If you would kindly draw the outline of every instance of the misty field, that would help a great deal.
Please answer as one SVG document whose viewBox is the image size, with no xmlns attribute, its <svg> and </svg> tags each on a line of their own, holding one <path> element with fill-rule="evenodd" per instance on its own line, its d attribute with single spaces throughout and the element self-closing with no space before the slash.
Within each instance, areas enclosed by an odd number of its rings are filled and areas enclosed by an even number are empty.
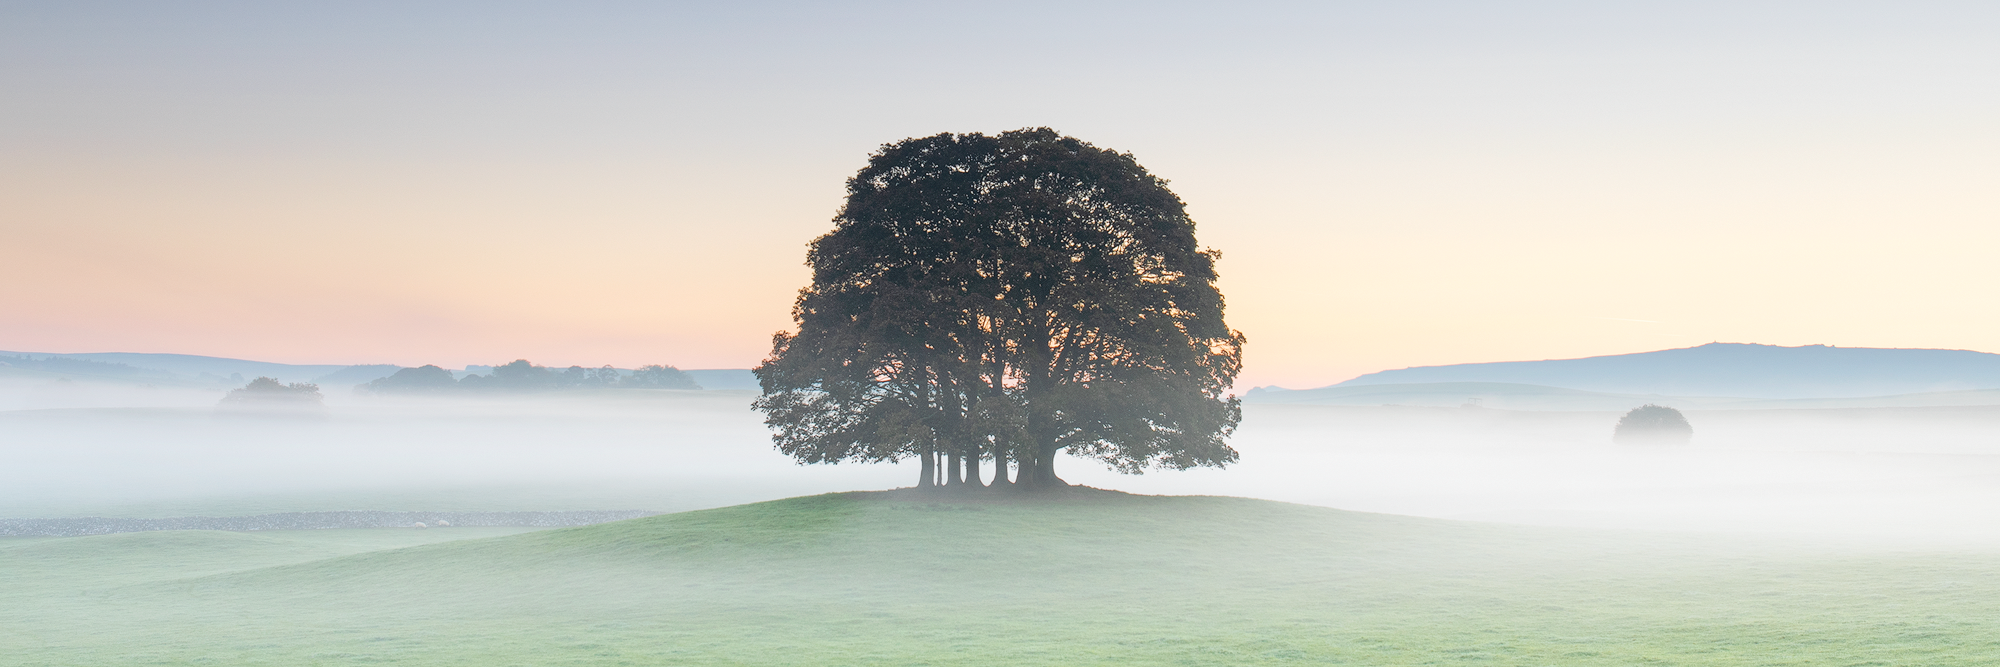
<svg viewBox="0 0 2000 667">
<path fill-rule="evenodd" d="M 0 413 L 0 517 L 180 517 L 339 510 L 481 511 L 696 510 L 598 526 L 541 531 L 481 528 L 137 533 L 89 537 L 0 539 L 0 664 L 16 665 L 1313 664 L 1392 665 L 1979 665 L 2000 663 L 2000 549 L 1991 538 L 2000 507 L 1999 407 L 1690 412 L 1698 435 L 1687 447 L 1616 448 L 1607 437 L 1618 414 L 1394 406 L 1251 405 L 1235 441 L 1245 459 L 1229 469 L 1121 476 L 1079 459 L 1059 468 L 1071 482 L 1163 495 L 1085 493 L 1044 501 L 889 493 L 811 494 L 909 485 L 914 465 L 796 466 L 775 451 L 745 392 L 660 392 L 505 401 L 337 402 L 324 420 L 238 420 L 190 407 L 19 410 Z M 1533 527 L 1442 518 L 1573 526 Z"/>
<path fill-rule="evenodd" d="M 1080 490 L 1041 500 L 921 495 L 906 491 L 823 495 L 590 526 L 497 536 L 462 529 L 232 533 L 185 531 L 0 542 L 0 655 L 19 665 L 230 664 L 234 665 L 1073 664 L 1928 665 L 1987 665 L 1999 661 L 2000 551 L 1896 551 L 1849 545 L 1477 524 L 1351 512 L 1238 498 L 1137 496 Z"/>
<path fill-rule="evenodd" d="M 1994 541 L 1992 526 L 2000 526 L 2000 406 L 1690 412 L 1697 431 L 1693 445 L 1672 448 L 1616 447 L 1609 440 L 1616 412 L 1546 412 L 1402 406 L 1251 405 L 1233 442 L 1244 458 L 1228 468 L 1123 476 L 1085 459 L 1065 460 L 1058 469 L 1069 482 L 1155 495 L 1229 495 L 1402 515 L 1548 525 L 1706 531 L 1865 533 L 1918 541 Z M 0 411 L 0 518 L 221 516 L 328 510 L 469 511 L 643 510 L 669 513 L 837 491 L 907 487 L 917 478 L 917 463 L 801 467 L 775 450 L 746 392 L 630 392 L 614 395 L 475 401 L 342 402 L 324 420 L 224 420 L 207 408 L 97 408 Z"/>
</svg>

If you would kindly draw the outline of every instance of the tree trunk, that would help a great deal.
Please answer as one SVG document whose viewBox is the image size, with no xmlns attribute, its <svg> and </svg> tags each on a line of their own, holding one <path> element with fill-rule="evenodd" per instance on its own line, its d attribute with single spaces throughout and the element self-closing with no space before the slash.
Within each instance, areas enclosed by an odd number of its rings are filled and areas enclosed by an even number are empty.
<svg viewBox="0 0 2000 667">
<path fill-rule="evenodd" d="M 1051 487 L 1067 485 L 1056 474 L 1054 464 L 1057 447 L 1052 443 L 1041 445 L 1037 463 L 1037 482 L 1039 486 Z"/>
<path fill-rule="evenodd" d="M 1016 476 L 1018 485 L 1031 489 L 1041 489 L 1059 485 L 1059 480 L 1055 480 L 1053 466 L 1053 448 L 1037 445 L 1030 445 L 1027 452 L 1022 452 L 1022 460 L 1017 467 Z"/>
<path fill-rule="evenodd" d="M 1039 393 L 1031 385 L 1028 398 L 1031 410 L 1028 416 L 1027 433 L 1029 439 L 1019 450 L 1019 463 L 1016 482 L 1027 488 L 1041 488 L 1047 486 L 1048 476 L 1044 469 L 1052 471 L 1049 460 L 1053 451 L 1051 431 L 1045 411 L 1038 406 Z"/>
<path fill-rule="evenodd" d="M 1006 453 L 997 446 L 994 455 L 994 472 L 992 480 L 989 486 L 996 488 L 1011 485 L 1008 476 L 1008 463 Z"/>
<path fill-rule="evenodd" d="M 955 448 L 947 454 L 947 471 L 945 485 L 954 487 L 963 483 L 963 479 L 961 475 L 961 453 Z"/>
<path fill-rule="evenodd" d="M 966 453 L 964 462 L 965 474 L 964 484 L 973 487 L 983 487 L 984 483 L 980 476 L 980 453 L 976 447 Z"/>
<path fill-rule="evenodd" d="M 1055 475 L 1054 460 L 1060 448 L 1056 434 L 1057 427 L 1047 413 L 1039 410 L 1030 413 L 1029 424 L 1030 441 L 1027 445 L 1017 478 L 1023 482 L 1031 482 L 1032 487 L 1043 488 L 1067 485 Z M 1032 394 L 1030 400 L 1035 400 Z M 1032 461 L 1027 460 L 1032 455 Z"/>
<path fill-rule="evenodd" d="M 1014 452 L 1014 485 L 1019 488 L 1027 489 L 1034 487 L 1034 466 L 1033 461 L 1034 457 L 1032 449 L 1023 448 Z"/>
<path fill-rule="evenodd" d="M 933 486 L 935 475 L 935 460 L 932 452 L 926 451 L 920 455 L 921 464 L 920 479 L 918 484 L 918 488 L 928 488 Z"/>
</svg>

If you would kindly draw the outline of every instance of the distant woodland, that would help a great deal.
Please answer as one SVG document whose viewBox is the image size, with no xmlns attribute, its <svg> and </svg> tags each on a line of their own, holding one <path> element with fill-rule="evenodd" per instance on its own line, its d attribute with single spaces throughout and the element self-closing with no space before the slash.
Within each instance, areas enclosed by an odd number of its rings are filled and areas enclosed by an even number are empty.
<svg viewBox="0 0 2000 667">
<path fill-rule="evenodd" d="M 324 398 L 317 385 L 309 383 L 284 383 L 272 377 L 258 377 L 242 387 L 228 392 L 221 402 L 221 406 L 228 408 L 319 408 L 324 406 Z"/>
<path fill-rule="evenodd" d="M 539 366 L 524 359 L 493 367 L 489 374 L 473 374 L 458 378 L 450 371 L 435 365 L 402 369 L 391 375 L 356 386 L 357 393 L 391 395 L 455 394 L 460 395 L 550 392 L 591 389 L 655 389 L 700 390 L 701 386 L 686 373 L 672 366 L 650 365 L 631 371 L 624 371 L 608 366 L 593 368 L 574 366 L 562 369 Z"/>
</svg>

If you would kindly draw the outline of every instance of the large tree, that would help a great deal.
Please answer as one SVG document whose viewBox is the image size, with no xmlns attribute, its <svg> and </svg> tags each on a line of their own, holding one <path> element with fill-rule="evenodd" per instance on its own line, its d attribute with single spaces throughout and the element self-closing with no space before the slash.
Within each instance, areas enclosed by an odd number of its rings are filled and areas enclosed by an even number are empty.
<svg viewBox="0 0 2000 667">
<path fill-rule="evenodd" d="M 1095 457 L 1124 472 L 1228 464 L 1237 456 L 1224 442 L 1241 416 L 1237 399 L 1222 395 L 1239 369 L 1243 335 L 1226 327 L 1211 251 L 1200 250 L 1182 202 L 1132 158 L 1038 127 L 993 136 L 942 134 L 884 146 L 848 184 L 848 197 L 831 232 L 815 241 L 807 259 L 815 275 L 794 306 L 798 332 L 777 334 L 771 357 L 756 370 L 765 392 L 758 402 L 781 450 L 807 463 L 923 458 L 923 483 L 978 483 L 978 461 L 996 461 L 995 483 L 1006 483 L 1006 461 L 1019 462 L 1019 482 L 1029 485 L 1060 484 L 1052 463 L 1060 451 Z"/>
</svg>

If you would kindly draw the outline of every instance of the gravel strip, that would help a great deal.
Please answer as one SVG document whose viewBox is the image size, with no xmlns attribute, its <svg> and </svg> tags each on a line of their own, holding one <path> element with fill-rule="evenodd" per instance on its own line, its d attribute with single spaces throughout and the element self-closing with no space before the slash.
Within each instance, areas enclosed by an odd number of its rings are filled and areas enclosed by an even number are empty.
<svg viewBox="0 0 2000 667">
<path fill-rule="evenodd" d="M 653 511 L 621 511 L 497 512 L 418 512 L 362 511 L 302 512 L 226 517 L 182 517 L 151 519 L 131 519 L 98 517 L 35 519 L 0 519 L 0 537 L 58 536 L 62 537 L 165 530 L 216 530 L 235 531 L 382 528 L 495 527 L 556 527 L 589 525 L 655 515 Z"/>
</svg>

